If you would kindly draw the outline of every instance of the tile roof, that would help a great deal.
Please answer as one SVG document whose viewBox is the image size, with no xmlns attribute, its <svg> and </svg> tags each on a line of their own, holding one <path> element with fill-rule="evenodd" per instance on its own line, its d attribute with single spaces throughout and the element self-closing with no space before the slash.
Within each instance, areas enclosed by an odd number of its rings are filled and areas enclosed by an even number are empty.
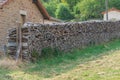
<svg viewBox="0 0 120 80">
<path fill-rule="evenodd" d="M 113 11 L 120 12 L 120 10 L 115 8 L 112 8 L 107 11 L 109 12 Z M 106 11 L 105 11 L 103 12 L 102 13 L 102 14 L 106 14 Z"/>
</svg>

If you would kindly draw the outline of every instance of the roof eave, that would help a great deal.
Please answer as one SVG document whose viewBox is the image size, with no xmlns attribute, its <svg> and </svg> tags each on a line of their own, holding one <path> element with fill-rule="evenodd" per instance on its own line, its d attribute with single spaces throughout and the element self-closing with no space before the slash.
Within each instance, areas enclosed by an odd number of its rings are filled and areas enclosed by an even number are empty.
<svg viewBox="0 0 120 80">
<path fill-rule="evenodd" d="M 42 14 L 45 20 L 46 19 L 50 20 L 50 18 L 51 18 L 45 8 L 42 4 L 40 0 L 36 0 L 32 2 L 35 3 L 38 8 Z"/>
<path fill-rule="evenodd" d="M 120 10 L 113 7 L 114 8 L 109 9 L 108 12 L 114 11 L 119 12 L 120 12 Z M 105 15 L 103 14 L 106 14 L 106 11 L 103 12 L 101 14 Z"/>
</svg>

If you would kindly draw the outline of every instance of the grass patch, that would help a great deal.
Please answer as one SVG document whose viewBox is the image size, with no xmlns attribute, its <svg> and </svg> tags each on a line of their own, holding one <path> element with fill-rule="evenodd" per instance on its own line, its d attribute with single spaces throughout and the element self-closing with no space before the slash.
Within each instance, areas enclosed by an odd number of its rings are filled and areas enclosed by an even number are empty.
<svg viewBox="0 0 120 80">
<path fill-rule="evenodd" d="M 62 52 L 57 48 L 54 48 L 48 47 L 43 49 L 42 48 L 41 54 L 41 58 L 44 58 L 42 59 L 47 58 L 51 58 L 55 57 L 60 56 L 64 53 Z"/>
<path fill-rule="evenodd" d="M 27 70 L 31 72 L 38 72 L 38 73 L 43 75 L 45 78 L 52 77 L 57 76 L 55 75 L 60 75 L 60 74 L 68 71 L 75 68 L 76 66 L 76 65 L 92 60 L 97 58 L 105 54 L 107 54 L 106 52 L 108 51 L 115 50 L 120 48 L 120 40 L 116 40 L 112 41 L 108 43 L 102 44 L 100 45 L 90 46 L 84 49 L 78 50 L 80 49 L 76 49 L 69 53 L 61 53 L 64 54 L 60 56 L 56 56 L 51 58 L 45 58 L 44 60 L 44 58 L 37 61 L 36 63 L 32 64 L 31 63 L 32 69 L 31 67 L 28 69 Z"/>
<path fill-rule="evenodd" d="M 0 69 L 0 80 L 12 80 L 12 77 L 8 75 L 10 71 L 10 70 L 2 68 L 1 66 Z"/>
<path fill-rule="evenodd" d="M 118 61 L 120 61 L 118 57 L 117 59 L 115 55 L 113 60 L 109 60 L 113 57 L 112 55 L 116 53 L 111 52 L 111 51 L 115 51 L 120 49 L 120 40 L 115 40 L 104 44 L 91 46 L 85 48 L 80 50 L 79 49 L 75 49 L 71 52 L 67 53 L 62 53 L 56 50 L 52 50 L 49 48 L 44 49 L 43 52 L 46 56 L 50 56 L 46 53 L 51 52 L 50 58 L 45 57 L 39 60 L 38 60 L 34 63 L 30 63 L 26 64 L 19 69 L 14 70 L 10 69 L 5 69 L 7 68 L 0 67 L 0 80 L 43 80 L 47 78 L 47 79 L 54 80 L 119 80 L 120 78 L 120 74 L 119 63 Z M 101 57 L 106 55 L 108 56 L 111 55 L 110 58 L 104 58 L 104 62 L 96 61 L 98 58 L 103 58 Z M 37 52 L 35 51 L 33 55 L 35 58 L 37 53 Z M 59 52 L 54 56 L 53 57 L 53 53 L 55 53 L 55 52 Z M 115 62 L 107 62 L 108 60 L 113 61 L 117 61 Z M 64 72 L 65 76 L 61 76 Z M 89 63 L 91 61 L 95 61 L 95 62 Z M 80 64 L 84 64 L 83 66 Z M 117 55 L 119 53 L 118 51 Z M 78 67 L 79 65 L 80 69 Z M 55 77 L 58 76 L 57 78 Z M 55 78 L 57 79 L 52 79 Z"/>
</svg>

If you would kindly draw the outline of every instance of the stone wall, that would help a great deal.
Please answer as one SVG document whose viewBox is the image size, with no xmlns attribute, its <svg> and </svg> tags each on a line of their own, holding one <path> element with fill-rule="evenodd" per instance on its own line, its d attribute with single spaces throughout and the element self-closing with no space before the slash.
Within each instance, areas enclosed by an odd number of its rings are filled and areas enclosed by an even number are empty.
<svg viewBox="0 0 120 80">
<path fill-rule="evenodd" d="M 32 0 L 11 0 L 6 4 L 4 5 L 2 9 L 0 9 L 0 33 L 4 33 L 2 34 L 0 34 L 0 45 L 3 43 L 5 43 L 6 38 L 5 40 L 6 33 L 9 28 L 12 28 L 17 27 L 17 22 L 22 22 L 22 19 L 20 14 L 20 10 L 25 10 L 27 12 L 26 21 L 31 22 L 42 22 L 42 16 L 38 9 L 37 9 L 36 5 L 32 3 Z M 26 4 L 27 2 L 27 6 Z"/>
<path fill-rule="evenodd" d="M 4 8 L 0 8 L 0 49 L 2 45 L 6 43 L 7 30 L 10 28 L 13 28 L 18 27 L 18 23 L 17 25 L 18 22 L 22 23 L 22 17 L 20 13 L 21 10 L 27 12 L 25 13 L 26 15 L 26 22 L 42 23 L 43 23 L 43 17 L 36 5 L 33 3 L 32 4 L 32 0 L 9 0 L 8 3 L 7 3 L 2 7 Z M 44 21 L 46 24 L 46 21 L 50 23 L 52 23 L 52 21 L 49 21 L 48 20 Z M 1 52 L 1 48 L 0 50 Z"/>
<path fill-rule="evenodd" d="M 112 39 L 116 38 L 120 38 L 120 22 L 118 21 L 116 22 L 84 22 L 80 23 L 80 22 L 73 23 L 69 23 L 53 24 L 32 24 L 32 23 L 27 25 L 22 28 L 23 41 L 23 45 L 27 44 L 27 47 L 25 51 L 28 51 L 25 53 L 30 53 L 34 50 L 39 51 L 37 52 L 41 53 L 41 50 L 47 47 L 56 48 L 58 48 L 63 51 L 70 51 L 75 48 L 82 48 L 86 46 L 92 45 L 99 44 L 110 41 Z M 14 34 L 15 30 L 14 30 L 9 33 Z M 9 36 L 11 37 L 10 34 Z"/>
</svg>

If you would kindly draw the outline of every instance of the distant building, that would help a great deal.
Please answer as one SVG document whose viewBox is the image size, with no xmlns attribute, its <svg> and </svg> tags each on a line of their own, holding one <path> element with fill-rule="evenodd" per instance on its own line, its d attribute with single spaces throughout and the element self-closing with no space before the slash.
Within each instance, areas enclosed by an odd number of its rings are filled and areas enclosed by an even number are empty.
<svg viewBox="0 0 120 80">
<path fill-rule="evenodd" d="M 115 8 L 112 8 L 108 10 L 108 20 L 110 20 L 115 21 L 120 20 L 120 10 L 119 10 Z M 103 16 L 103 20 L 106 20 L 106 12 L 102 12 Z"/>
</svg>

